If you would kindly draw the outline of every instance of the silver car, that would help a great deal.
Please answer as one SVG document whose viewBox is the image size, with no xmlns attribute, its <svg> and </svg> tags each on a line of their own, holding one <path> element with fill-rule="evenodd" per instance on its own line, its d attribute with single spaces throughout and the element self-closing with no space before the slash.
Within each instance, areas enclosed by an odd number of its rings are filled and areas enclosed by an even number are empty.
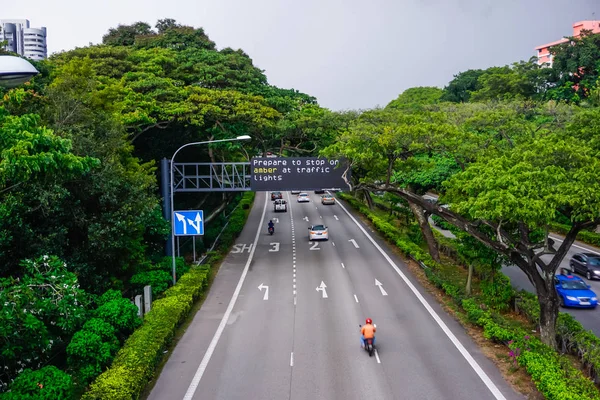
<svg viewBox="0 0 600 400">
<path fill-rule="evenodd" d="M 313 225 L 308 228 L 309 230 L 309 241 L 316 240 L 328 240 L 328 229 L 326 226 L 322 225 Z"/>
<path fill-rule="evenodd" d="M 299 194 L 297 198 L 297 202 L 310 202 L 310 198 L 308 194 L 308 193 L 303 192 Z"/>
</svg>

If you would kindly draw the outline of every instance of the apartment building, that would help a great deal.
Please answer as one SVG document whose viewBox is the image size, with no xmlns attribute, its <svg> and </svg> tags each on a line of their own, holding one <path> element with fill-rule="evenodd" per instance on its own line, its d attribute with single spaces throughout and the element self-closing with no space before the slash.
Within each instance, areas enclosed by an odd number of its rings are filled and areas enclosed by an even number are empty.
<svg viewBox="0 0 600 400">
<path fill-rule="evenodd" d="M 46 42 L 47 34 L 45 27 L 37 28 L 31 28 L 29 20 L 23 19 L 0 19 L 0 42 L 6 42 L 4 49 L 18 54 L 32 60 L 41 60 L 47 58 L 47 46 Z"/>
<path fill-rule="evenodd" d="M 562 39 L 549 43 L 536 47 L 535 49 L 537 53 L 538 63 L 540 65 L 552 66 L 553 58 L 552 60 L 552 55 L 549 50 L 554 46 L 564 43 L 569 40 L 563 37 Z M 600 20 L 595 20 L 593 21 L 589 20 L 587 21 L 583 21 L 577 22 L 573 24 L 573 32 L 571 36 L 576 37 L 580 36 L 582 30 L 589 30 L 595 33 L 600 33 Z"/>
</svg>

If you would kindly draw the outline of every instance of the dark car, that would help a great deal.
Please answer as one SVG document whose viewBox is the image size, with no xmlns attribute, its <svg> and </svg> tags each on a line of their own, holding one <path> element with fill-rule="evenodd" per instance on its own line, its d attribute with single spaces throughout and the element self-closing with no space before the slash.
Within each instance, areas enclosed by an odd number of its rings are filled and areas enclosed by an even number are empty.
<svg viewBox="0 0 600 400">
<path fill-rule="evenodd" d="M 271 192 L 271 200 L 273 201 L 277 199 L 282 199 L 283 197 L 282 193 L 279 191 L 273 191 L 275 192 Z"/>
<path fill-rule="evenodd" d="M 325 190 L 323 189 L 318 189 L 320 190 L 315 190 L 314 193 L 317 194 L 321 194 L 325 193 Z"/>
<path fill-rule="evenodd" d="M 571 275 L 555 275 L 555 286 L 559 301 L 561 306 L 566 307 L 591 308 L 596 308 L 598 303 L 596 294 L 590 289 L 590 285 L 587 285 L 581 278 Z"/>
<path fill-rule="evenodd" d="M 593 253 L 579 253 L 574 255 L 571 259 L 569 264 L 572 271 L 581 275 L 585 275 L 588 280 L 591 280 L 595 278 L 600 278 L 600 255 Z"/>
</svg>

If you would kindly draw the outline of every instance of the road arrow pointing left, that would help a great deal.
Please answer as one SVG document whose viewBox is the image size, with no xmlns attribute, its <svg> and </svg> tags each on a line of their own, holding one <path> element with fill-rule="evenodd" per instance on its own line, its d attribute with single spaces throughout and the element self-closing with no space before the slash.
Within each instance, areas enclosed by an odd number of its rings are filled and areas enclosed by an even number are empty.
<svg viewBox="0 0 600 400">
<path fill-rule="evenodd" d="M 258 288 L 262 293 L 262 289 L 265 289 L 265 294 L 264 292 L 263 300 L 268 300 L 269 286 L 265 285 L 262 282 L 261 285 L 258 286 Z"/>
<path fill-rule="evenodd" d="M 176 216 L 179 221 L 179 222 L 183 222 L 183 226 L 184 234 L 185 236 L 187 233 L 187 226 L 185 222 L 186 217 L 180 214 L 176 213 Z"/>
<path fill-rule="evenodd" d="M 388 295 L 386 291 L 383 289 L 382 285 L 383 284 L 376 279 L 375 280 L 375 285 L 378 286 L 383 296 L 387 296 Z"/>
</svg>

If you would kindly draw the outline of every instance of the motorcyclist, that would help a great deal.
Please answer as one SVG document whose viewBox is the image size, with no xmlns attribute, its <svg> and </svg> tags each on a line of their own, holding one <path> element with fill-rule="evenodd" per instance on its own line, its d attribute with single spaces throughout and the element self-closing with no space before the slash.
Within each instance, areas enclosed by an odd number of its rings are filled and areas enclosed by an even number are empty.
<svg viewBox="0 0 600 400">
<path fill-rule="evenodd" d="M 274 230 L 274 224 L 271 219 L 268 224 L 268 228 L 269 230 L 272 229 Z"/>
<path fill-rule="evenodd" d="M 371 318 L 367 318 L 365 323 L 366 324 L 361 327 L 361 347 L 364 348 L 365 346 L 365 339 L 372 339 L 372 344 L 375 345 L 375 336 L 376 328 L 373 324 Z"/>
</svg>

